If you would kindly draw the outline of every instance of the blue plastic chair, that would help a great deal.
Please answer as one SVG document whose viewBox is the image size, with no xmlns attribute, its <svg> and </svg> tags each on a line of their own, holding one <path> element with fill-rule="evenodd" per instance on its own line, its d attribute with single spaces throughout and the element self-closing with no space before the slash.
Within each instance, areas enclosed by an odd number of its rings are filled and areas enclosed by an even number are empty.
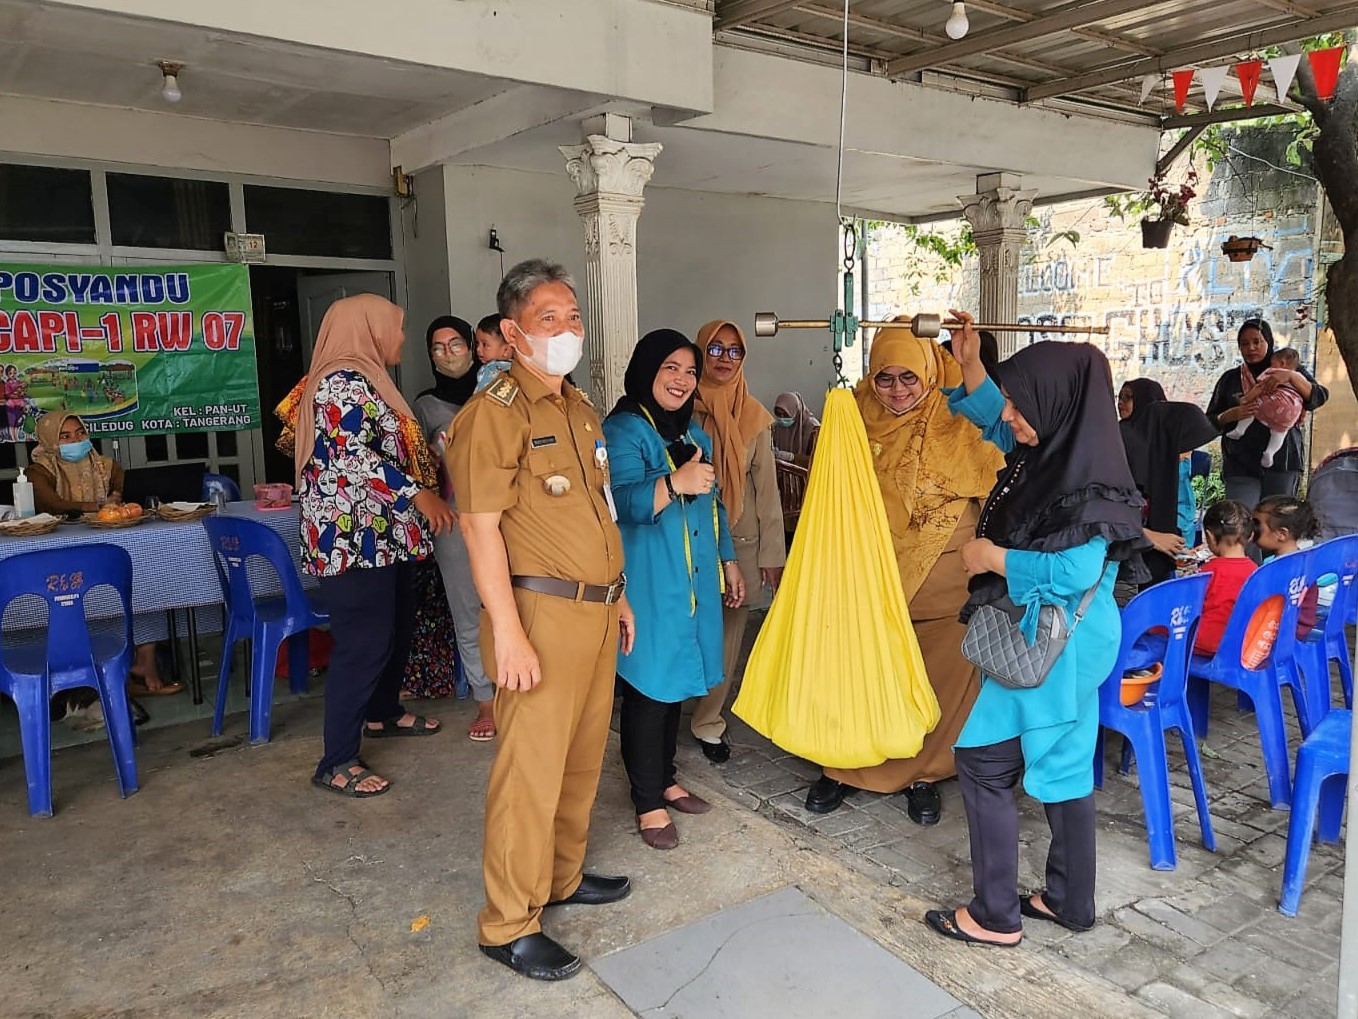
<svg viewBox="0 0 1358 1019">
<path fill-rule="evenodd" d="M 220 491 L 224 493 L 228 502 L 241 501 L 241 493 L 239 487 L 235 481 L 226 475 L 211 473 L 205 473 L 203 478 L 202 493 L 202 499 L 206 502 L 212 502 L 216 492 Z"/>
<path fill-rule="evenodd" d="M 1237 599 L 1215 656 L 1192 655 L 1189 661 L 1188 700 L 1198 738 L 1207 736 L 1210 682 L 1234 688 L 1252 703 L 1256 716 L 1272 806 L 1276 809 L 1288 806 L 1291 796 L 1290 766 L 1280 687 L 1289 686 L 1299 718 L 1305 715 L 1305 696 L 1296 659 L 1296 630 L 1298 609 L 1306 587 L 1310 551 L 1277 557 L 1261 566 L 1248 578 Z M 1256 610 L 1275 597 L 1282 602 L 1281 619 L 1271 648 L 1256 669 L 1247 667 L 1242 660 L 1248 629 Z"/>
<path fill-rule="evenodd" d="M 227 620 L 223 636 L 222 658 L 211 734 L 221 736 L 231 668 L 230 651 L 239 640 L 250 640 L 251 653 L 248 657 L 250 709 L 249 740 L 252 745 L 269 742 L 275 666 L 280 646 L 287 640 L 290 688 L 293 693 L 306 693 L 309 644 L 304 635 L 309 629 L 327 623 L 329 616 L 315 608 L 303 588 L 284 540 L 268 526 L 245 518 L 216 515 L 203 519 L 211 544 L 225 602 Z M 283 597 L 255 598 L 250 581 L 248 561 L 263 558 L 278 576 Z"/>
<path fill-rule="evenodd" d="M 46 642 L 5 640 L 0 662 L 0 691 L 13 699 L 18 710 L 31 815 L 52 817 L 50 700 L 55 693 L 78 687 L 92 687 L 98 690 L 121 796 L 125 798 L 138 790 L 134 744 L 135 739 L 126 687 L 133 651 L 131 598 L 133 565 L 127 551 L 111 544 L 92 544 L 73 549 L 54 549 L 21 554 L 7 559 L 0 570 L 0 616 L 14 599 L 26 595 L 37 596 L 47 602 Z M 118 597 L 122 620 L 117 632 L 89 631 L 85 602 L 92 589 L 110 586 Z"/>
<path fill-rule="evenodd" d="M 1309 735 L 1330 708 L 1330 661 L 1337 662 L 1344 692 L 1345 706 L 1351 709 L 1353 705 L 1353 668 L 1345 627 L 1358 599 L 1358 535 L 1345 535 L 1325 542 L 1310 550 L 1311 559 L 1308 579 L 1312 582 L 1327 573 L 1334 573 L 1338 578 L 1333 602 L 1324 624 L 1315 628 L 1297 646 L 1297 656 L 1306 690 L 1307 716 L 1302 722 L 1303 736 Z"/>
<path fill-rule="evenodd" d="M 1204 847 L 1214 852 L 1216 847 L 1200 760 L 1186 698 L 1187 667 L 1210 576 L 1201 574 L 1165 581 L 1139 593 L 1122 611 L 1122 641 L 1116 663 L 1099 690 L 1100 728 L 1094 764 L 1096 786 L 1102 787 L 1105 727 L 1124 734 L 1135 756 L 1147 829 L 1151 868 L 1172 871 L 1177 865 L 1165 733 L 1174 728 L 1181 737 L 1195 799 Z M 1156 660 L 1163 664 L 1163 674 L 1137 706 L 1124 706 L 1120 696 L 1123 674 L 1144 651 L 1137 643 L 1152 628 L 1164 628 L 1168 634 L 1155 640 Z M 1121 771 L 1126 774 L 1128 762 L 1124 753 Z"/>
<path fill-rule="evenodd" d="M 1350 709 L 1333 709 L 1326 714 L 1302 743 L 1297 753 L 1296 775 L 1288 833 L 1279 910 L 1287 916 L 1296 916 L 1305 880 L 1305 874 L 1313 837 L 1317 835 L 1323 842 L 1337 842 L 1340 836 L 1350 768 L 1350 735 L 1353 718 Z"/>
</svg>

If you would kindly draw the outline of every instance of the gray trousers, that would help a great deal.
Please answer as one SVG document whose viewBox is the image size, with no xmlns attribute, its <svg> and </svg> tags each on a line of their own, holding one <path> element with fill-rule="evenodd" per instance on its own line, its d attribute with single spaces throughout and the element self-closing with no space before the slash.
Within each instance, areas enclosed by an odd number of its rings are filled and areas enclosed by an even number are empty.
<svg viewBox="0 0 1358 1019">
<path fill-rule="evenodd" d="M 1015 933 L 1022 929 L 1018 884 L 1019 818 L 1014 792 L 1023 770 L 1021 740 L 1014 738 L 991 746 L 956 748 L 955 757 L 969 831 L 974 897 L 967 909 L 982 928 L 997 933 Z M 1044 805 L 1052 837 L 1046 864 L 1046 886 L 1042 894 L 1048 907 L 1069 922 L 1083 927 L 1095 923 L 1095 810 L 1093 793 L 1083 798 Z"/>
<path fill-rule="evenodd" d="M 478 702 L 491 701 L 494 695 L 494 685 L 485 672 L 479 644 L 479 633 L 481 602 L 473 581 L 468 553 L 460 528 L 455 523 L 450 531 L 433 538 L 435 557 L 440 569 L 455 630 L 457 647 L 473 697 Z"/>
<path fill-rule="evenodd" d="M 1273 495 L 1295 496 L 1299 485 L 1300 472 L 1270 470 L 1264 470 L 1261 478 L 1238 476 L 1222 476 L 1226 498 L 1241 502 L 1251 513 L 1263 498 Z M 1258 564 L 1263 562 L 1263 553 L 1253 541 L 1249 541 L 1246 546 L 1247 555 Z"/>
</svg>

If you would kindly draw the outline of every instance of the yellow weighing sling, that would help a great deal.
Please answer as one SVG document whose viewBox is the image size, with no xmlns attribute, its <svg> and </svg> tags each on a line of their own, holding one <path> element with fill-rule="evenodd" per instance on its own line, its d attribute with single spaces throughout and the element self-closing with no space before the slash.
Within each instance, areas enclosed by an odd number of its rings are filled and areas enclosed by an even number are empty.
<svg viewBox="0 0 1358 1019">
<path fill-rule="evenodd" d="M 850 770 L 915 756 L 940 715 L 910 620 L 864 426 L 850 389 L 830 390 L 800 519 L 783 578 L 745 669 L 742 688 L 732 710 L 782 749 L 824 766 Z"/>
</svg>

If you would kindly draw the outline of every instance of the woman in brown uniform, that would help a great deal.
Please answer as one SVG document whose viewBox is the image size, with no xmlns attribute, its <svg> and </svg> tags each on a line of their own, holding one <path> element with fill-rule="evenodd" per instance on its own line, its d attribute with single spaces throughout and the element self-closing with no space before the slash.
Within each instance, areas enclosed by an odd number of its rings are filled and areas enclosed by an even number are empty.
<svg viewBox="0 0 1358 1019">
<path fill-rule="evenodd" d="M 865 426 L 885 506 L 904 591 L 928 675 L 940 707 L 941 718 L 914 759 L 890 760 L 871 768 L 850 770 L 830 769 L 809 790 L 806 805 L 812 812 L 827 813 L 837 808 L 851 787 L 889 794 L 905 790 L 910 819 L 924 825 L 938 823 L 942 802 L 934 783 L 956 775 L 952 748 L 979 690 L 979 672 L 963 658 L 960 650 L 965 628 L 957 616 L 969 593 L 959 550 L 974 534 L 981 501 L 988 495 L 1005 460 L 969 420 L 952 414 L 944 388 L 961 385 L 961 367 L 934 342 L 917 338 L 904 328 L 881 332 L 870 350 L 870 373 L 856 386 L 855 395 Z"/>
<path fill-rule="evenodd" d="M 731 689 L 749 615 L 749 602 L 758 591 L 754 577 L 772 592 L 777 590 L 785 564 L 786 548 L 771 432 L 774 418 L 749 391 L 744 374 L 746 346 L 742 331 L 733 322 L 718 320 L 703 325 L 695 340 L 705 357 L 695 400 L 694 421 L 712 438 L 714 467 L 740 570 L 749 588 L 746 602 L 737 607 L 724 607 L 723 681 L 695 704 L 690 729 L 707 760 L 720 764 L 730 758 L 722 710 Z"/>
</svg>

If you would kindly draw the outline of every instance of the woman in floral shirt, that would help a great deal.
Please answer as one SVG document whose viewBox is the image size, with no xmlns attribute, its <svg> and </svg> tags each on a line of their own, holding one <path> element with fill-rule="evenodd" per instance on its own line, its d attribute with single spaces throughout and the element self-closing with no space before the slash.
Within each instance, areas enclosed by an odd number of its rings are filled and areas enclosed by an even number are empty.
<svg viewBox="0 0 1358 1019">
<path fill-rule="evenodd" d="M 401 359 L 403 310 L 375 295 L 360 295 L 335 302 L 322 322 L 308 378 L 302 383 L 295 421 L 295 457 L 301 509 L 301 542 L 305 569 L 320 579 L 320 603 L 330 615 L 335 642 L 325 689 L 324 753 L 313 780 L 320 787 L 349 796 L 366 797 L 386 792 L 390 783 L 369 770 L 358 757 L 360 737 L 424 736 L 439 731 L 439 722 L 404 712 L 398 697 L 414 619 L 414 566 L 431 551 L 430 533 L 441 534 L 453 525 L 453 515 L 435 489 L 436 481 L 421 430 L 387 370 Z"/>
</svg>

